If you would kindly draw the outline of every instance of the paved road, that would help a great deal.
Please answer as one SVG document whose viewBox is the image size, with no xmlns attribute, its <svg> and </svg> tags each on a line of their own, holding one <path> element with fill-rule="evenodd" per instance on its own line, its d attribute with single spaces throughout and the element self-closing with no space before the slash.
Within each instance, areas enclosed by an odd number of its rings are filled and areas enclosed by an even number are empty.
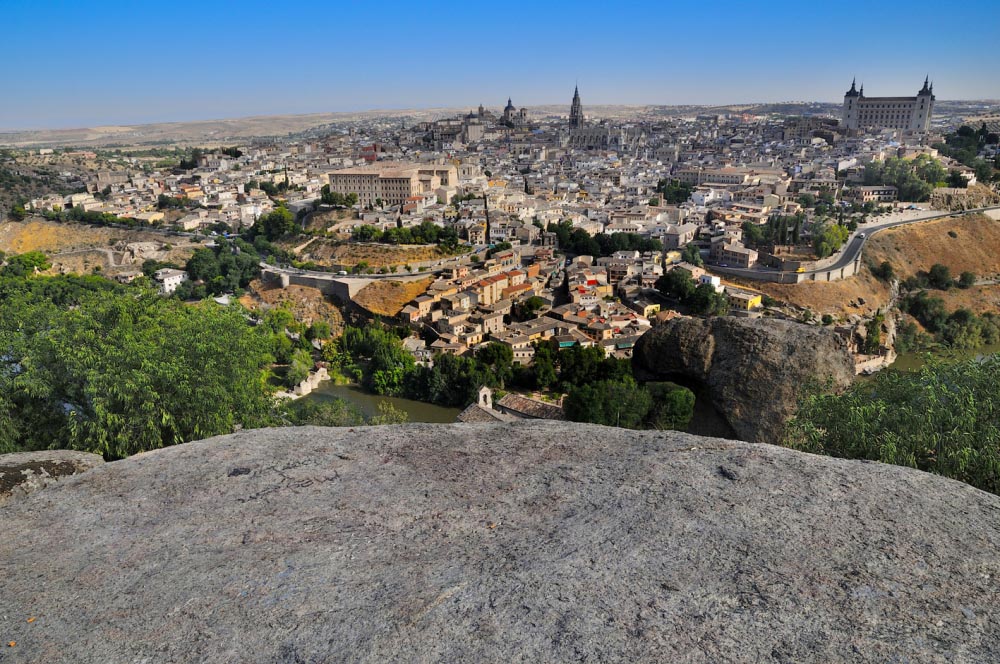
<svg viewBox="0 0 1000 664">
<path fill-rule="evenodd" d="M 961 213 L 951 212 L 925 211 L 904 211 L 891 214 L 884 220 L 858 229 L 841 250 L 841 257 L 832 265 L 824 269 L 811 271 L 813 273 L 824 272 L 839 269 L 853 263 L 861 254 L 864 244 L 875 234 L 886 229 L 904 225 L 953 216 Z M 993 209 L 1000 209 L 1000 205 L 966 211 L 969 213 L 982 212 Z"/>
<path fill-rule="evenodd" d="M 974 213 L 1000 209 L 999 205 L 958 212 L 924 211 L 904 210 L 892 213 L 879 221 L 861 226 L 853 233 L 841 249 L 839 259 L 824 268 L 805 271 L 805 275 L 823 274 L 841 269 L 855 262 L 860 256 L 866 242 L 875 234 L 889 228 L 968 213 Z M 782 272 L 778 269 L 765 266 L 749 269 L 721 267 L 712 265 L 710 268 L 724 274 L 760 280 L 764 274 Z"/>
</svg>

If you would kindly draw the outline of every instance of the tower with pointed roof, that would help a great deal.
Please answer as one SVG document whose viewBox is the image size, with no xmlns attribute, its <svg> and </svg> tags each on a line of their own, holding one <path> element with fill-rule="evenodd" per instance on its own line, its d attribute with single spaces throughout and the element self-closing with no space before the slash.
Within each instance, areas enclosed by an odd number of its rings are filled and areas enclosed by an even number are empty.
<svg viewBox="0 0 1000 664">
<path fill-rule="evenodd" d="M 584 120 L 583 116 L 582 105 L 577 87 L 575 87 L 574 95 L 572 100 L 569 118 L 569 127 L 572 129 L 582 126 Z"/>
</svg>

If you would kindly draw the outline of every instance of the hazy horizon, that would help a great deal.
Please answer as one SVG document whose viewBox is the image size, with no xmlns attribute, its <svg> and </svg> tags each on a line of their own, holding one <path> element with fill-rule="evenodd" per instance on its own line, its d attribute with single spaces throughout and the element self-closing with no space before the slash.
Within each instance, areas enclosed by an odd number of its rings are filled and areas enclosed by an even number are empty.
<svg viewBox="0 0 1000 664">
<path fill-rule="evenodd" d="M 38 1 L 10 0 L 4 11 L 8 34 L 36 36 L 8 55 L 0 84 L 14 102 L 0 106 L 0 127 L 5 131 L 47 130 L 284 115 L 442 108 L 502 107 L 510 96 L 516 106 L 568 105 L 577 82 L 584 105 L 642 106 L 719 105 L 821 100 L 837 103 L 855 77 L 871 96 L 914 95 L 929 74 L 939 100 L 1000 99 L 1000 64 L 986 38 L 971 38 L 962 21 L 940 21 L 941 7 L 926 0 L 866 5 L 864 16 L 831 17 L 824 7 L 782 0 L 756 12 L 729 0 L 711 6 L 638 2 L 615 10 L 596 2 L 552 2 L 507 12 L 490 6 L 444 5 L 420 14 L 400 2 L 325 4 L 309 0 L 279 13 L 272 4 L 251 0 L 236 7 L 218 2 L 176 1 L 168 11 L 123 0 Z M 963 4 L 963 13 L 981 25 L 1000 24 L 1000 5 L 982 0 Z"/>
<path fill-rule="evenodd" d="M 420 113 L 437 110 L 451 111 L 474 110 L 479 106 L 478 102 L 474 104 L 412 106 L 402 107 L 359 107 L 354 109 L 308 110 L 297 112 L 280 112 L 208 117 L 162 118 L 139 119 L 126 122 L 107 122 L 46 126 L 0 127 L 0 133 L 17 133 L 37 131 L 56 131 L 105 127 L 235 121 L 257 118 L 284 117 L 301 117 L 313 115 L 347 115 L 363 113 L 369 114 L 382 112 L 401 113 L 409 111 Z M 656 107 L 676 108 L 685 107 L 716 107 L 777 104 L 839 104 L 841 100 L 751 100 L 716 103 L 701 103 L 671 104 L 652 102 L 620 103 L 591 103 L 589 107 Z M 1000 99 L 979 98 L 951 99 L 937 98 L 937 102 L 979 102 L 1000 104 Z M 555 106 L 566 106 L 565 115 L 569 113 L 569 102 L 543 102 L 535 104 L 514 104 L 532 109 Z M 484 103 L 484 107 L 495 112 L 501 111 L 506 102 L 506 97 L 500 103 Z M 583 105 L 586 114 L 588 104 Z"/>
</svg>

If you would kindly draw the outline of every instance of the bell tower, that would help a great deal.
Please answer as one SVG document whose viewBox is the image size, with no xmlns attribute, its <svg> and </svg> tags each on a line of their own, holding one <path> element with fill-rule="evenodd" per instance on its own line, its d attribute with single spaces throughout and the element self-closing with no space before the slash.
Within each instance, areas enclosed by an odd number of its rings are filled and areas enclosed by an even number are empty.
<svg viewBox="0 0 1000 664">
<path fill-rule="evenodd" d="M 583 116 L 582 105 L 577 86 L 575 89 L 570 111 L 569 120 L 569 127 L 572 129 L 582 126 L 583 122 Z"/>
</svg>

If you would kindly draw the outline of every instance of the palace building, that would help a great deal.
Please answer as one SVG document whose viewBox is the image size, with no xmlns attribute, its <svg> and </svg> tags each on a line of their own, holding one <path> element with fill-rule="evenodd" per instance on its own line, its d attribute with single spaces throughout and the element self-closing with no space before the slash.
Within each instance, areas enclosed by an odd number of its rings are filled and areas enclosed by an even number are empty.
<svg viewBox="0 0 1000 664">
<path fill-rule="evenodd" d="M 855 132 L 862 132 L 870 130 L 893 129 L 908 132 L 923 132 L 928 130 L 934 103 L 933 85 L 925 78 L 924 85 L 915 97 L 865 97 L 863 83 L 859 92 L 856 88 L 854 80 L 850 89 L 844 96 L 842 115 L 842 126 L 848 130 Z"/>
</svg>

